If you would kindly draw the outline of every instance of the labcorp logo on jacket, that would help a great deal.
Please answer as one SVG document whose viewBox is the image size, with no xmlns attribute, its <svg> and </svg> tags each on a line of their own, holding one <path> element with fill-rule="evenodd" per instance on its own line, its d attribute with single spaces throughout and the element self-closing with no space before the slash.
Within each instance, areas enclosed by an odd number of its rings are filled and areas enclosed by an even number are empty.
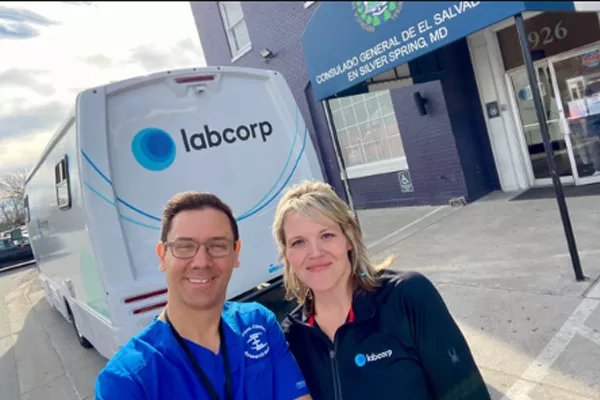
<svg viewBox="0 0 600 400">
<path fill-rule="evenodd" d="M 380 360 L 391 357 L 394 352 L 390 349 L 377 354 L 372 353 L 367 355 L 358 353 L 355 357 L 355 362 L 358 367 L 363 367 L 366 363 Z"/>
<path fill-rule="evenodd" d="M 243 142 L 258 138 L 260 142 L 265 143 L 273 132 L 273 125 L 267 120 L 225 129 L 221 132 L 210 128 L 208 125 L 204 125 L 204 132 L 189 133 L 184 129 L 180 129 L 182 143 L 186 153 L 217 147 L 226 144 L 232 144 L 238 141 Z M 162 171 L 169 167 L 174 161 L 176 157 L 176 145 L 171 135 L 161 129 L 151 127 L 140 130 L 133 138 L 131 150 L 136 160 L 144 168 L 154 171 Z"/>
</svg>

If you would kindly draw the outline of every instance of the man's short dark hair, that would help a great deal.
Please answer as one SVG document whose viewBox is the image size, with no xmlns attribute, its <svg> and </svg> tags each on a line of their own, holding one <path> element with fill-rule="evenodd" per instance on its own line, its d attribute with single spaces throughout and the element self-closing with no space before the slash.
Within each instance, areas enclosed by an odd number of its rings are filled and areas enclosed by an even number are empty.
<svg viewBox="0 0 600 400">
<path fill-rule="evenodd" d="M 234 217 L 231 208 L 226 204 L 217 196 L 211 193 L 190 191 L 177 194 L 169 200 L 164 209 L 162 218 L 161 241 L 166 243 L 168 234 L 171 228 L 173 218 L 179 213 L 183 211 L 196 210 L 201 210 L 207 208 L 213 208 L 226 214 L 230 221 L 231 228 L 236 242 L 239 240 L 239 234 L 237 222 Z"/>
</svg>

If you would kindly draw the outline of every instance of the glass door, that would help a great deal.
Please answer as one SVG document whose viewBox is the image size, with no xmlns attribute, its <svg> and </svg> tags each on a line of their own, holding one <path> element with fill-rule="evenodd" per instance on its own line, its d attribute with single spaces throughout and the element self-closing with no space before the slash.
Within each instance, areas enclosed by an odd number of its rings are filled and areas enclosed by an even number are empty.
<svg viewBox="0 0 600 400">
<path fill-rule="evenodd" d="M 532 94 L 526 70 L 522 67 L 508 74 L 513 91 L 513 96 L 518 112 L 525 140 L 526 151 L 531 163 L 531 171 L 535 185 L 548 185 L 552 183 L 542 138 Z M 535 62 L 535 69 L 550 136 L 554 158 L 557 167 L 557 171 L 563 182 L 573 182 L 572 165 L 568 147 L 563 129 L 560 106 L 556 96 L 549 65 L 547 60 Z"/>
<path fill-rule="evenodd" d="M 550 65 L 552 74 L 559 107 L 561 111 L 561 123 L 571 155 L 571 163 L 576 185 L 600 182 L 600 47 L 595 46 L 571 55 L 564 56 L 550 61 Z"/>
</svg>

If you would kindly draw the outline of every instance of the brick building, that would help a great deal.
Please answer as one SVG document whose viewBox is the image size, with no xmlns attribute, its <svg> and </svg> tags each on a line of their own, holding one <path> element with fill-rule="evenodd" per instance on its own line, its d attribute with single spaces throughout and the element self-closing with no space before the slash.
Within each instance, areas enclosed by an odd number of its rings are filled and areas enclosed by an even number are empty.
<svg viewBox="0 0 600 400">
<path fill-rule="evenodd" d="M 535 122 L 528 121 L 535 113 L 531 96 L 527 96 L 528 84 L 513 19 L 510 18 L 369 79 L 362 93 L 346 92 L 323 102 L 316 99 L 307 69 L 300 40 L 320 2 L 193 2 L 191 6 L 208 65 L 230 65 L 277 70 L 286 78 L 307 124 L 326 178 L 340 194 L 344 194 L 343 178 L 336 157 L 334 138 L 339 142 L 348 176 L 348 181 L 356 208 L 445 204 L 450 200 L 463 198 L 469 203 L 494 190 L 512 191 L 551 184 L 549 172 L 543 158 L 542 140 Z M 525 25 L 530 41 L 548 31 L 550 36 L 535 43 L 539 78 L 544 100 L 558 123 L 549 122 L 556 160 L 565 183 L 582 184 L 600 181 L 600 175 L 594 168 L 595 157 L 600 157 L 600 139 L 590 135 L 590 118 L 574 123 L 572 116 L 561 103 L 586 99 L 585 91 L 594 83 L 595 56 L 599 52 L 600 29 L 598 13 L 532 12 L 525 14 Z M 426 116 L 417 111 L 413 95 L 416 91 L 427 99 Z M 582 72 L 570 64 L 587 56 L 587 70 Z M 567 34 L 583 24 L 591 28 L 580 34 Z M 568 134 L 558 129 L 561 123 L 567 127 Z M 586 116 L 593 115 L 588 106 Z M 580 92 L 568 91 L 571 86 Z"/>
</svg>

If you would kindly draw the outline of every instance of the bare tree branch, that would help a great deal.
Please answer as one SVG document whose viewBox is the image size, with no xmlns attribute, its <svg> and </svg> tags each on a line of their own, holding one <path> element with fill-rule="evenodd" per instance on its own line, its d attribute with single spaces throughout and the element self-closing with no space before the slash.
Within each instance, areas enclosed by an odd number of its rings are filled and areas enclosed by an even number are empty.
<svg viewBox="0 0 600 400">
<path fill-rule="evenodd" d="M 22 169 L 15 172 L 7 174 L 0 178 L 0 210 L 5 224 L 12 225 L 21 225 L 25 223 L 24 201 L 25 189 L 25 181 L 29 171 L 25 169 Z"/>
<path fill-rule="evenodd" d="M 22 169 L 15 172 L 7 174 L 0 178 L 0 196 L 3 197 L 22 196 L 24 192 L 25 181 L 29 170 Z"/>
<path fill-rule="evenodd" d="M 0 201 L 0 211 L 2 214 L 4 220 L 8 222 L 9 220 L 10 222 L 11 217 L 8 212 L 6 203 L 2 201 Z"/>
</svg>

